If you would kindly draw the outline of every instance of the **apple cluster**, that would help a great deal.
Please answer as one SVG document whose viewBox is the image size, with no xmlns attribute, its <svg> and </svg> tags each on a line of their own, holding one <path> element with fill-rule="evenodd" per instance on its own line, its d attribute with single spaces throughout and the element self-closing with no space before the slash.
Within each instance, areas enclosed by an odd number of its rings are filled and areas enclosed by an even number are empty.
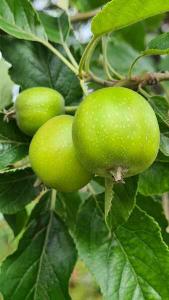
<svg viewBox="0 0 169 300">
<path fill-rule="evenodd" d="M 38 87 L 23 91 L 18 97 L 16 101 L 16 118 L 19 128 L 25 133 L 33 137 L 30 145 L 29 154 L 31 165 L 36 174 L 46 185 L 59 191 L 70 192 L 81 189 L 84 186 L 96 175 L 104 177 L 112 177 L 116 181 L 122 181 L 125 177 L 129 177 L 140 173 L 147 169 L 155 160 L 159 149 L 160 135 L 158 123 L 154 111 L 146 100 L 139 94 L 129 89 L 121 87 L 106 88 L 98 90 L 88 95 L 80 104 L 74 117 L 69 115 L 65 114 L 64 99 L 57 91 L 43 87 Z"/>
</svg>

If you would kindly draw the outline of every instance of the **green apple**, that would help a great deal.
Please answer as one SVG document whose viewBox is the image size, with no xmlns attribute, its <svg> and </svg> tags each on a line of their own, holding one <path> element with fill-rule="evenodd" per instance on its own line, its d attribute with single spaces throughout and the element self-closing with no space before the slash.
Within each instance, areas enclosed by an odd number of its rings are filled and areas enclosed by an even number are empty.
<svg viewBox="0 0 169 300">
<path fill-rule="evenodd" d="M 128 177 L 142 172 L 148 168 L 154 161 L 157 155 L 159 148 L 160 135 L 158 123 L 154 111 L 146 100 L 139 94 L 129 89 L 121 87 L 115 88 L 105 88 L 94 92 L 88 96 L 80 105 L 75 116 L 73 124 L 73 140 L 77 155 L 80 160 L 86 168 L 93 173 L 103 176 L 113 173 L 115 177 L 120 178 L 120 172 L 123 177 Z"/>
<path fill-rule="evenodd" d="M 82 166 L 77 158 L 72 139 L 72 130 L 73 116 L 64 115 L 55 117 L 46 122 L 35 134 L 30 145 L 29 155 L 32 168 L 40 179 L 48 186 L 54 188 L 59 191 L 66 192 L 71 192 L 79 189 L 86 185 L 90 181 L 92 177 L 91 173 L 89 172 Z"/>
<path fill-rule="evenodd" d="M 23 91 L 19 95 L 16 100 L 15 104 L 16 114 L 16 118 L 18 126 L 25 134 L 32 136 L 40 127 L 42 125 L 47 121 L 53 117 L 64 113 L 64 100 L 61 94 L 54 90 L 49 88 L 43 87 L 37 87 L 31 88 Z"/>
</svg>

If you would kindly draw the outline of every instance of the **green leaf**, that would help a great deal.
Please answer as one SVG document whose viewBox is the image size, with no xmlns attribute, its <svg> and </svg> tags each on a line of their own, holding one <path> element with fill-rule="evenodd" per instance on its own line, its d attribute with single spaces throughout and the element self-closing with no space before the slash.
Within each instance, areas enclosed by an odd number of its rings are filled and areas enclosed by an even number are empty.
<svg viewBox="0 0 169 300">
<path fill-rule="evenodd" d="M 0 49 L 3 55 L 12 65 L 12 67 L 9 72 L 11 77 L 15 83 L 19 84 L 23 90 L 27 88 L 38 86 L 44 86 L 49 87 L 55 89 L 61 93 L 65 99 L 66 104 L 77 103 L 81 99 L 82 95 L 82 90 L 78 79 L 70 69 L 64 64 L 54 55 L 47 49 L 43 46 L 37 43 L 32 43 L 27 41 L 23 41 L 3 36 L 1 38 Z"/>
<path fill-rule="evenodd" d="M 86 1 L 76 0 L 72 0 L 72 1 L 80 11 L 88 11 L 96 8 L 100 6 L 105 4 L 111 0 L 94 0 Z"/>
<path fill-rule="evenodd" d="M 164 162 L 169 163 L 169 157 L 164 155 L 160 150 L 159 152 L 156 160 L 160 162 Z"/>
<path fill-rule="evenodd" d="M 96 176 L 98 177 L 94 177 L 94 179 L 90 181 L 90 183 L 88 185 L 88 189 L 91 194 L 93 194 L 94 192 L 95 195 L 103 193 L 105 190 L 105 182 L 104 177 L 100 177 Z"/>
<path fill-rule="evenodd" d="M 106 178 L 105 179 L 105 207 L 104 212 L 105 218 L 105 222 L 109 229 L 111 230 L 111 227 L 109 227 L 109 221 L 108 223 L 109 214 L 111 210 L 112 206 L 112 202 L 114 197 L 113 185 L 114 185 L 113 179 L 112 177 L 108 177 Z"/>
<path fill-rule="evenodd" d="M 134 24 L 131 26 L 124 28 L 116 33 L 118 35 L 122 36 L 125 41 L 129 44 L 135 49 L 138 51 L 141 51 L 145 49 L 145 45 L 146 31 L 146 27 L 144 23 L 143 22 L 139 22 L 139 23 Z"/>
<path fill-rule="evenodd" d="M 161 151 L 164 155 L 169 157 L 169 136 L 168 138 L 169 134 L 168 135 L 168 136 L 161 133 L 160 144 L 160 149 Z"/>
<path fill-rule="evenodd" d="M 28 217 L 27 213 L 25 209 L 22 210 L 15 214 L 10 214 L 12 215 L 5 214 L 3 215 L 6 221 L 13 231 L 14 235 L 17 236 L 23 228 L 26 223 L 26 222 L 28 218 Z"/>
<path fill-rule="evenodd" d="M 156 200 L 152 197 L 147 197 L 140 194 L 138 194 L 137 197 L 137 203 L 140 208 L 148 213 L 148 215 L 152 216 L 157 222 L 160 226 L 162 233 L 163 238 L 167 245 L 169 245 L 169 234 L 166 230 L 168 226 L 168 223 L 165 217 L 164 212 L 162 206 L 162 202 L 160 202 Z"/>
<path fill-rule="evenodd" d="M 28 153 L 29 140 L 28 139 L 25 135 L 21 133 L 21 132 L 18 128 L 15 121 L 13 120 L 12 120 L 8 123 L 3 121 L 3 115 L 0 115 L 0 169 L 2 169 L 15 162 L 20 160 L 25 157 Z"/>
<path fill-rule="evenodd" d="M 137 183 L 138 179 L 136 175 L 135 177 L 129 178 L 125 180 L 125 184 L 123 183 L 119 183 L 114 185 L 113 191 L 113 195 L 112 199 L 111 208 L 109 212 L 108 222 L 109 226 L 112 230 L 114 230 L 127 221 L 135 205 L 136 196 L 137 188 Z"/>
<path fill-rule="evenodd" d="M 108 40 L 107 55 L 107 56 L 109 63 L 115 70 L 124 75 L 127 75 L 130 67 L 134 60 L 138 57 L 140 53 L 135 49 L 127 42 L 123 38 L 121 33 L 117 32 L 117 34 L 113 35 L 110 36 Z M 98 76 L 104 79 L 107 79 L 104 77 L 103 68 L 102 51 L 101 46 L 100 48 L 98 44 L 95 51 L 91 61 L 91 65 L 93 73 L 94 73 Z M 151 73 L 155 71 L 153 64 L 153 63 L 150 57 L 143 57 L 134 67 L 133 74 L 137 75 L 144 74 L 148 69 Z"/>
<path fill-rule="evenodd" d="M 41 22 L 39 16 L 32 6 L 29 0 L 2 0 L 0 3 L 0 29 L 1 29 L 10 35 L 16 38 L 31 41 L 38 42 L 46 46 L 52 52 L 63 62 L 77 75 L 77 69 L 51 44 L 48 41 L 47 35 Z"/>
<path fill-rule="evenodd" d="M 157 195 L 161 195 L 166 192 L 169 191 L 169 163 L 166 163 L 159 162 L 155 163 L 147 170 L 139 176 L 139 180 L 138 189 L 140 193 L 146 196 Z"/>
<path fill-rule="evenodd" d="M 168 71 L 169 67 L 169 56 L 168 55 L 166 56 L 162 56 L 160 62 L 159 61 L 159 66 L 158 67 L 159 71 Z M 168 82 L 160 82 L 167 85 L 168 88 Z"/>
<path fill-rule="evenodd" d="M 0 263 L 15 250 L 14 243 L 13 244 L 14 237 L 13 233 L 11 229 L 8 225 L 6 221 L 4 220 L 2 215 L 0 213 Z M 1 297 L 1 293 L 0 295 Z"/>
<path fill-rule="evenodd" d="M 81 193 L 79 192 L 74 192 L 72 193 L 57 193 L 56 208 L 57 213 L 64 219 L 67 225 L 71 230 L 73 232 L 75 231 L 77 214 L 80 206 L 82 202 L 81 195 Z"/>
<path fill-rule="evenodd" d="M 157 15 L 149 18 L 144 21 L 146 28 L 147 32 L 152 32 L 156 31 L 158 33 L 159 28 L 164 20 L 166 15 L 164 14 L 159 14 L 161 15 Z"/>
<path fill-rule="evenodd" d="M 99 183 L 93 180 L 91 180 L 91 181 L 86 188 L 80 191 L 71 193 L 63 193 L 59 192 L 57 193 L 56 208 L 57 213 L 58 213 L 65 222 L 70 229 L 73 234 L 76 228 L 77 215 L 80 207 L 90 196 L 94 197 L 98 194 L 102 194 L 104 191 L 104 187 Z M 97 179 L 99 182 L 100 178 L 102 182 L 103 179 L 103 186 L 104 184 L 104 179 L 98 177 Z M 104 196 L 103 194 L 103 198 L 104 200 Z"/>
<path fill-rule="evenodd" d="M 36 12 L 33 8 L 31 4 L 28 0 L 17 0 L 13 1 L 9 0 L 1 0 L 0 3 L 0 28 L 7 33 L 17 38 L 22 39 L 34 41 L 47 41 L 47 37 L 45 32 L 43 28 L 43 26 L 41 26 L 40 20 L 37 13 Z"/>
<path fill-rule="evenodd" d="M 125 180 L 125 184 L 122 183 L 114 184 L 113 191 L 113 195 L 111 205 L 109 205 L 109 209 L 106 216 L 107 224 L 111 230 L 115 230 L 115 229 L 126 221 L 134 208 L 136 195 L 138 179 L 136 175 L 135 177 L 129 178 Z M 103 207 L 104 203 L 105 194 L 103 192 L 105 189 L 96 182 L 92 181 L 89 185 L 87 195 L 84 196 L 85 192 L 81 191 L 82 192 L 70 193 L 57 193 L 56 209 L 57 213 L 64 219 L 66 223 L 74 234 L 75 228 L 76 230 L 77 215 L 81 205 L 91 197 L 95 201 L 97 202 L 97 196 L 101 201 Z"/>
<path fill-rule="evenodd" d="M 107 4 L 93 19 L 92 24 L 92 31 L 95 37 L 99 36 L 108 32 L 115 31 L 148 18 L 152 16 L 160 14 L 169 10 L 169 0 L 154 0 L 156 1 L 148 0 L 131 0 L 127 2 L 124 0 L 113 0 Z"/>
<path fill-rule="evenodd" d="M 48 36 L 48 39 L 53 42 L 58 43 L 62 45 L 64 43 L 68 36 L 70 31 L 70 24 L 68 16 L 64 11 L 59 17 L 53 17 L 42 12 L 39 12 L 39 16 Z"/>
<path fill-rule="evenodd" d="M 4 214 L 13 214 L 21 210 L 30 202 L 35 199 L 39 192 L 39 188 L 33 186 L 34 182 L 35 184 L 36 177 L 32 171 L 28 169 L 26 170 L 21 170 L 14 173 L 10 173 L 0 174 L 0 211 Z"/>
<path fill-rule="evenodd" d="M 119 227 L 112 236 L 109 235 L 104 223 L 104 220 L 94 201 L 90 199 L 81 208 L 78 219 L 76 242 L 77 248 L 81 257 L 89 269 L 94 275 L 106 300 L 114 300 L 125 299 L 130 300 L 134 299 L 145 300 L 157 300 L 161 299 L 166 300 L 169 298 L 169 287 L 166 283 L 168 279 L 169 269 L 169 254 L 168 249 L 162 240 L 159 228 L 152 218 L 147 215 L 138 208 L 135 208 L 127 223 Z"/>
<path fill-rule="evenodd" d="M 132 47 L 126 42 L 121 38 L 116 38 L 118 37 L 111 36 L 111 37 L 109 41 L 107 52 L 108 56 L 109 63 L 110 61 L 111 66 L 121 73 L 127 75 L 128 73 L 129 68 L 134 60 L 139 56 L 139 52 Z M 149 57 L 145 57 L 135 65 L 133 72 L 133 74 L 137 74 L 144 73 L 148 70 L 154 72 L 154 68 L 152 62 Z"/>
<path fill-rule="evenodd" d="M 164 122 L 168 127 L 169 125 L 169 105 L 167 101 L 164 97 L 160 96 L 152 96 L 154 97 L 149 97 L 149 99 L 148 100 L 155 112 L 159 117 L 163 123 Z"/>
<path fill-rule="evenodd" d="M 67 229 L 64 224 L 54 211 L 44 208 L 43 202 L 49 202 L 49 195 L 45 195 L 38 206 L 34 211 L 26 231 L 19 244 L 18 250 L 3 263 L 0 278 L 0 288 L 5 300 L 22 300 L 45 300 L 49 299 L 54 300 L 70 300 L 70 296 L 68 294 L 68 282 L 76 260 L 76 249 Z"/>
<path fill-rule="evenodd" d="M 149 42 L 146 50 L 142 52 L 144 56 L 145 55 L 162 55 L 169 54 L 169 33 L 165 33 L 158 36 Z"/>
<path fill-rule="evenodd" d="M 8 74 L 9 65 L 2 59 L 0 59 L 0 108 L 1 110 L 8 106 L 12 101 L 12 89 L 14 84 L 13 83 L 10 78 Z"/>
</svg>

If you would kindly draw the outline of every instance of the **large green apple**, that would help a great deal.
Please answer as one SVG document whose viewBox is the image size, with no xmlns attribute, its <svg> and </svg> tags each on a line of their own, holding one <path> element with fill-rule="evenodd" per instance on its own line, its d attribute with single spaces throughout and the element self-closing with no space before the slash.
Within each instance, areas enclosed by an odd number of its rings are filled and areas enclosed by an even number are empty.
<svg viewBox="0 0 169 300">
<path fill-rule="evenodd" d="M 54 90 L 49 88 L 43 87 L 36 87 L 25 90 L 21 93 L 19 95 L 16 100 L 15 106 L 16 110 L 16 118 L 18 126 L 25 134 L 32 136 L 40 127 L 42 125 L 47 121 L 53 117 L 64 113 L 64 100 L 61 94 Z"/>
<path fill-rule="evenodd" d="M 137 93 L 127 88 L 118 87 L 116 88 L 107 88 L 101 89 L 89 95 L 80 105 L 75 116 L 73 127 L 73 140 L 77 154 L 80 160 L 88 170 L 102 176 L 106 176 L 113 173 L 115 177 L 119 178 L 121 172 L 124 177 L 128 177 L 140 173 L 149 167 L 153 162 L 157 155 L 159 147 L 160 136 L 158 123 L 154 111 L 145 99 Z"/>
<path fill-rule="evenodd" d="M 77 158 L 72 139 L 72 130 L 73 116 L 63 115 L 52 118 L 48 121 L 38 130 L 34 136 L 30 145 L 29 155 L 32 168 L 40 179 L 47 185 L 60 191 L 67 192 L 71 192 L 79 189 L 86 185 L 90 181 L 92 177 L 91 173 L 85 170 L 81 165 Z"/>
</svg>

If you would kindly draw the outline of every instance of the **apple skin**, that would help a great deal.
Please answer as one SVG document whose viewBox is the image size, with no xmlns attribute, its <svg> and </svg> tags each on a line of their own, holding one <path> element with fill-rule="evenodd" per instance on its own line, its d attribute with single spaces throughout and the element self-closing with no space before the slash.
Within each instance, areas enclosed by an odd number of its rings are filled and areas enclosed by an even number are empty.
<svg viewBox="0 0 169 300">
<path fill-rule="evenodd" d="M 30 145 L 29 154 L 30 162 L 32 167 L 34 171 L 37 175 L 46 185 L 55 189 L 59 191 L 66 192 L 70 192 L 78 190 L 87 184 L 91 180 L 92 176 L 90 172 L 86 171 L 80 163 L 77 158 L 72 139 L 72 130 L 73 116 L 63 115 L 61 116 L 57 116 L 53 118 L 48 121 L 38 130 L 34 136 Z"/>
<path fill-rule="evenodd" d="M 88 170 L 101 176 L 106 176 L 109 174 L 116 174 L 120 168 L 124 177 L 132 176 L 140 173 L 147 169 L 154 161 L 158 153 L 160 140 L 160 135 L 158 123 L 154 111 L 146 100 L 139 94 L 129 89 L 121 87 L 115 87 L 113 88 L 105 88 L 94 92 L 86 97 L 79 107 L 77 111 L 74 119 L 72 132 L 74 145 L 78 156 L 80 160 Z"/>
<path fill-rule="evenodd" d="M 42 87 L 36 87 L 25 90 L 19 94 L 17 98 L 15 103 L 16 115 L 17 124 L 20 129 L 26 134 L 32 137 L 36 131 L 47 121 L 55 116 L 60 115 L 64 113 L 64 100 L 61 94 L 54 90 L 50 88 Z"/>
</svg>

